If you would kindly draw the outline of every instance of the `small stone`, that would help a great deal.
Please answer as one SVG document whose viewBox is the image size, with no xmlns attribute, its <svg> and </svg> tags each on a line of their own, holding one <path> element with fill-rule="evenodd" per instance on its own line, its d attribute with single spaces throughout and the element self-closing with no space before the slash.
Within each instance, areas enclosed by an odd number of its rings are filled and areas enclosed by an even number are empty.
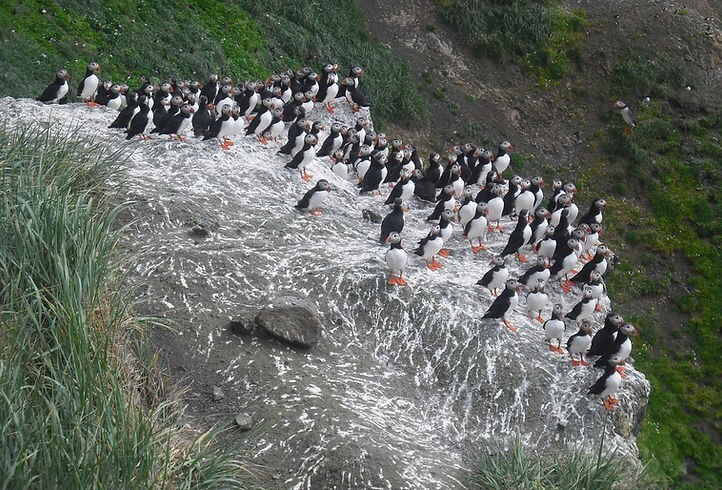
<svg viewBox="0 0 722 490">
<path fill-rule="evenodd" d="M 202 225 L 194 225 L 189 232 L 189 235 L 196 238 L 206 238 L 211 235 L 211 231 L 207 228 Z"/>
<path fill-rule="evenodd" d="M 224 394 L 223 390 L 218 386 L 213 386 L 212 393 L 212 400 L 215 401 L 219 401 L 223 399 L 225 395 Z"/>
<path fill-rule="evenodd" d="M 233 333 L 240 336 L 252 334 L 254 325 L 252 320 L 237 319 L 233 319 L 229 321 L 228 326 L 229 330 Z"/>
<path fill-rule="evenodd" d="M 568 420 L 562 418 L 557 421 L 557 425 L 558 429 L 562 430 L 563 429 L 568 425 Z"/>
<path fill-rule="evenodd" d="M 369 221 L 373 223 L 381 223 L 381 222 L 383 218 L 377 213 L 368 209 L 363 209 L 362 212 L 362 216 L 364 220 Z"/>
<path fill-rule="evenodd" d="M 253 422 L 252 418 L 249 414 L 245 413 L 240 413 L 235 417 L 235 421 L 238 426 L 241 430 L 250 430 L 253 426 Z"/>
</svg>

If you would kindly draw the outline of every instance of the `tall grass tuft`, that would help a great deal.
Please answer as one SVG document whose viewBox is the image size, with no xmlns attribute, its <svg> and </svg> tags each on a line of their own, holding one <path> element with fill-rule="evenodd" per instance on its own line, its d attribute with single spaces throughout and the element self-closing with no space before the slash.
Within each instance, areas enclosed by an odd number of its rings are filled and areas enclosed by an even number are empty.
<svg viewBox="0 0 722 490">
<path fill-rule="evenodd" d="M 0 485 L 4 488 L 74 488 L 243 487 L 244 465 L 232 454 L 216 452 L 208 442 L 212 433 L 195 438 L 185 433 L 180 422 L 181 413 L 148 356 L 138 356 L 144 341 L 142 328 L 132 317 L 128 297 L 124 294 L 113 253 L 119 231 L 113 222 L 121 209 L 107 184 L 119 180 L 122 155 L 104 150 L 102 145 L 34 126 L 15 129 L 0 128 L 0 302 L 0 441 Z"/>
<path fill-rule="evenodd" d="M 573 489 L 596 490 L 608 490 L 626 488 L 656 488 L 657 484 L 644 468 L 640 468 L 614 454 L 604 454 L 600 447 L 596 455 L 579 450 L 563 453 L 543 454 L 527 450 L 518 438 L 509 450 L 498 446 L 485 448 L 472 460 L 472 472 L 470 476 L 471 487 L 486 490 L 567 490 Z"/>
</svg>

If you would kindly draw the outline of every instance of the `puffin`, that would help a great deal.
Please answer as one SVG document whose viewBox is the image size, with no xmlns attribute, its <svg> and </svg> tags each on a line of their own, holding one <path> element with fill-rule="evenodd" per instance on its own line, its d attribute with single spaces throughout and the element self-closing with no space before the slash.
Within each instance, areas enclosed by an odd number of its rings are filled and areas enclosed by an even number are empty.
<svg viewBox="0 0 722 490">
<path fill-rule="evenodd" d="M 345 88 L 345 96 L 347 100 L 352 106 L 353 112 L 358 112 L 360 107 L 371 107 L 372 105 L 370 102 L 357 86 L 356 79 L 349 77 L 342 79 L 342 83 Z"/>
<path fill-rule="evenodd" d="M 567 339 L 567 349 L 573 366 L 576 367 L 580 365 L 587 366 L 590 364 L 584 359 L 584 353 L 589 347 L 592 341 L 592 326 L 588 320 L 583 320 L 578 327 L 578 331 Z M 579 361 L 574 357 L 579 354 Z"/>
<path fill-rule="evenodd" d="M 146 102 L 147 98 L 145 95 L 141 95 L 138 99 L 140 111 L 134 115 L 126 132 L 126 140 L 129 140 L 138 134 L 141 140 L 144 140 L 148 138 L 147 132 L 152 124 L 152 119 L 150 115 L 150 110 Z"/>
<path fill-rule="evenodd" d="M 208 107 L 209 99 L 204 95 L 200 95 L 198 102 L 198 108 L 193 115 L 192 120 L 191 119 L 194 134 L 198 137 L 203 136 L 209 129 L 211 125 L 215 120 L 215 112 Z"/>
<path fill-rule="evenodd" d="M 443 240 L 440 233 L 441 231 L 439 225 L 437 224 L 432 227 L 427 236 L 421 239 L 417 248 L 415 254 L 423 258 L 426 263 L 428 268 L 432 270 L 437 270 L 443 267 L 441 263 L 435 260 L 435 257 L 443 247 Z"/>
<path fill-rule="evenodd" d="M 504 289 L 500 295 L 496 298 L 482 318 L 483 319 L 488 319 L 490 318 L 497 319 L 501 318 L 509 330 L 516 332 L 516 327 L 510 322 L 509 317 L 518 303 L 518 296 L 517 292 L 521 286 L 515 279 L 510 279 L 506 281 Z"/>
<path fill-rule="evenodd" d="M 548 219 L 552 216 L 547 209 L 543 207 L 539 207 L 534 210 L 534 218 L 530 225 L 532 236 L 529 243 L 535 244 L 544 238 L 545 231 L 549 223 Z M 536 251 L 535 246 L 533 251 Z"/>
<path fill-rule="evenodd" d="M 295 204 L 295 208 L 301 211 L 310 211 L 310 216 L 320 216 L 322 212 L 322 206 L 325 200 L 333 189 L 330 183 L 325 179 L 319 179 L 313 188 L 307 191 L 301 199 Z"/>
<path fill-rule="evenodd" d="M 582 293 L 582 297 L 564 317 L 567 318 L 578 323 L 592 316 L 595 310 L 595 306 L 596 302 L 592 295 L 591 289 L 585 288 Z"/>
<path fill-rule="evenodd" d="M 374 156 L 370 157 L 370 165 L 364 176 L 363 181 L 358 184 L 360 188 L 360 193 L 364 194 L 370 192 L 376 194 L 380 193 L 379 188 L 385 177 L 385 166 L 387 159 L 384 155 Z"/>
<path fill-rule="evenodd" d="M 136 92 L 130 92 L 127 96 L 127 106 L 119 112 L 115 119 L 108 127 L 109 128 L 127 129 L 134 115 L 138 113 L 140 109 L 138 102 L 138 96 Z"/>
<path fill-rule="evenodd" d="M 602 278 L 602 275 L 597 271 L 592 271 L 589 281 L 586 282 L 583 287 L 591 289 L 592 295 L 596 302 L 595 311 L 602 311 L 602 308 L 600 302 L 602 296 L 605 290 L 605 284 Z"/>
<path fill-rule="evenodd" d="M 503 194 L 504 196 L 504 188 L 500 185 L 496 183 L 492 185 L 491 190 L 493 197 L 487 202 L 488 208 L 487 218 L 489 225 L 489 231 L 491 232 L 495 231 L 504 232 L 504 227 L 500 225 L 502 214 L 504 207 Z M 492 222 L 496 222 L 496 227 L 491 225 Z"/>
<path fill-rule="evenodd" d="M 484 202 L 478 202 L 480 203 L 475 203 L 476 207 L 474 216 L 467 223 L 463 231 L 463 238 L 469 240 L 473 253 L 475 254 L 482 250 L 488 251 L 488 247 L 484 243 L 488 230 L 488 223 L 487 219 L 488 205 Z M 474 240 L 476 239 L 478 244 L 474 246 Z"/>
<path fill-rule="evenodd" d="M 534 195 L 534 203 L 532 209 L 534 211 L 539 208 L 543 199 L 543 188 L 545 187 L 545 183 L 542 176 L 534 176 L 530 182 L 531 184 L 529 188 Z"/>
<path fill-rule="evenodd" d="M 598 198 L 593 200 L 588 211 L 580 218 L 580 223 L 585 223 L 591 225 L 595 223 L 600 224 L 602 223 L 603 216 L 602 211 L 607 207 L 607 203 L 605 199 L 601 198 Z"/>
<path fill-rule="evenodd" d="M 488 176 L 492 169 L 492 164 L 491 160 L 493 157 L 492 151 L 488 149 L 484 149 L 477 147 L 474 151 L 474 155 L 477 159 L 476 166 L 472 169 L 472 173 L 468 182 L 471 183 L 475 183 L 480 186 L 485 185 Z"/>
<path fill-rule="evenodd" d="M 546 305 L 549 299 L 549 297 L 544 291 L 545 282 L 541 280 L 537 280 L 531 291 L 527 295 L 526 301 L 527 307 L 527 313 L 529 318 L 538 320 L 542 324 L 545 322 L 542 316 L 542 312 Z"/>
<path fill-rule="evenodd" d="M 444 187 L 440 184 L 441 176 L 443 171 L 442 167 L 440 163 L 441 158 L 440 154 L 436 153 L 431 153 L 429 157 L 429 164 L 425 172 L 429 180 L 433 182 L 438 189 Z"/>
<path fill-rule="evenodd" d="M 200 93 L 207 98 L 209 104 L 211 104 L 215 109 L 214 103 L 220 87 L 218 75 L 216 74 L 211 74 L 208 81 L 201 89 Z"/>
<path fill-rule="evenodd" d="M 444 209 L 454 210 L 456 206 L 456 199 L 454 195 L 454 190 L 452 185 L 446 185 L 436 198 L 436 205 L 433 212 L 425 219 L 428 221 L 434 221 L 439 219 Z"/>
<path fill-rule="evenodd" d="M 181 141 L 188 141 L 183 135 L 190 129 L 192 123 L 191 118 L 193 110 L 191 106 L 187 103 L 180 106 L 180 111 L 176 114 L 166 123 L 161 131 L 159 131 L 159 134 L 166 134 L 170 135 L 171 139 L 177 139 Z"/>
<path fill-rule="evenodd" d="M 307 165 L 312 162 L 315 156 L 315 149 L 314 147 L 317 142 L 317 138 L 315 135 L 308 133 L 304 138 L 304 146 L 295 155 L 292 160 L 285 164 L 286 168 L 296 169 L 300 170 L 301 177 L 304 181 L 308 181 L 313 176 L 306 171 Z"/>
<path fill-rule="evenodd" d="M 580 259 L 587 262 L 593 258 L 592 249 L 598 245 L 599 245 L 599 237 L 602 231 L 602 225 L 598 223 L 591 223 L 589 226 L 583 223 L 579 225 L 588 227 L 580 256 Z"/>
<path fill-rule="evenodd" d="M 392 204 L 398 196 L 403 202 L 408 202 L 413 197 L 415 190 L 415 183 L 411 178 L 411 173 L 405 169 L 401 169 L 400 174 L 400 178 L 383 204 Z"/>
<path fill-rule="evenodd" d="M 340 88 L 338 82 L 338 64 L 326 64 L 323 69 L 323 73 L 319 80 L 319 90 L 316 96 L 316 100 L 323 104 L 329 113 L 334 113 L 335 109 L 332 103 L 338 96 Z"/>
<path fill-rule="evenodd" d="M 202 140 L 205 141 L 215 138 L 219 141 L 222 149 L 227 150 L 233 145 L 233 142 L 227 139 L 226 137 L 230 132 L 235 123 L 231 117 L 231 106 L 225 105 L 222 110 L 222 114 L 220 118 L 215 120 L 207 131 L 206 131 Z"/>
<path fill-rule="evenodd" d="M 404 227 L 405 221 L 404 215 L 403 202 L 401 198 L 397 197 L 394 201 L 393 210 L 385 216 L 381 223 L 381 230 L 379 238 L 379 243 L 386 243 L 386 240 L 391 233 L 401 233 Z"/>
<path fill-rule="evenodd" d="M 77 95 L 81 100 L 82 102 L 86 103 L 90 106 L 98 106 L 95 102 L 95 98 L 100 82 L 99 75 L 101 71 L 101 66 L 96 62 L 90 62 L 87 66 L 86 72 L 84 77 L 79 83 L 77 91 Z"/>
<path fill-rule="evenodd" d="M 522 182 L 520 191 L 514 199 L 514 205 L 513 203 L 514 213 L 518 214 L 521 210 L 526 209 L 528 213 L 532 213 L 534 209 L 534 205 L 536 200 L 536 196 L 532 190 L 532 185 L 531 180 L 527 179 Z"/>
<path fill-rule="evenodd" d="M 621 361 L 618 356 L 612 356 L 609 360 L 604 372 L 600 378 L 589 388 L 589 394 L 596 395 L 601 399 L 605 409 L 611 411 L 619 401 L 613 394 L 614 394 L 621 384 L 622 378 L 617 368 Z"/>
<path fill-rule="evenodd" d="M 600 356 L 605 353 L 616 337 L 619 329 L 625 322 L 622 316 L 614 312 L 610 312 L 605 316 L 604 326 L 595 334 L 588 351 L 587 352 L 587 356 Z"/>
<path fill-rule="evenodd" d="M 420 200 L 428 202 L 435 202 L 436 190 L 435 182 L 428 178 L 427 174 L 421 169 L 415 169 L 413 173 L 412 179 L 415 185 L 414 194 Z"/>
<path fill-rule="evenodd" d="M 603 276 L 606 272 L 608 266 L 607 257 L 612 253 L 605 244 L 600 244 L 597 249 L 592 259 L 585 264 L 579 272 L 570 279 L 571 282 L 582 284 L 588 282 L 590 279 L 592 271 L 597 271 Z"/>
<path fill-rule="evenodd" d="M 311 126 L 311 122 L 305 118 L 301 113 L 289 127 L 287 135 L 287 142 L 276 153 L 294 156 L 303 146 L 304 139 Z"/>
<path fill-rule="evenodd" d="M 439 225 L 440 229 L 440 235 L 444 242 L 447 243 L 451 237 L 453 232 L 453 228 L 452 223 L 455 219 L 453 211 L 446 208 L 442 213 L 440 217 Z M 439 250 L 439 255 L 443 257 L 448 257 L 450 252 L 446 249 Z"/>
<path fill-rule="evenodd" d="M 557 243 L 556 238 L 554 237 L 556 229 L 552 225 L 548 225 L 544 233 L 544 237 L 533 245 L 533 248 L 539 256 L 541 256 L 550 259 L 555 255 Z"/>
<path fill-rule="evenodd" d="M 535 265 L 527 269 L 522 276 L 518 279 L 520 283 L 528 288 L 532 288 L 536 283 L 538 281 L 542 281 L 546 283 L 550 277 L 550 264 L 549 259 L 543 256 L 537 256 Z"/>
<path fill-rule="evenodd" d="M 528 220 L 528 210 L 522 209 L 518 216 L 517 225 L 510 235 L 506 245 L 500 254 L 500 255 L 505 256 L 515 253 L 520 262 L 525 263 L 529 261 L 520 251 L 521 248 L 528 243 L 532 235 L 532 232 Z"/>
<path fill-rule="evenodd" d="M 55 72 L 55 78 L 35 100 L 45 103 L 67 104 L 67 94 L 69 90 L 68 82 L 70 78 L 69 72 L 64 68 Z"/>
<path fill-rule="evenodd" d="M 572 271 L 577 262 L 578 258 L 577 254 L 578 242 L 575 238 L 569 238 L 566 242 L 556 247 L 555 256 L 559 257 L 554 263 L 550 271 L 550 275 L 560 280 L 560 285 L 563 291 L 566 293 L 570 292 L 571 288 L 570 287 L 571 283 L 568 278 L 568 274 Z"/>
<path fill-rule="evenodd" d="M 462 229 L 463 230 L 468 222 L 475 216 L 476 212 L 477 204 L 473 198 L 473 188 L 470 186 L 466 186 L 461 194 L 461 203 L 457 212 L 459 223 Z"/>
<path fill-rule="evenodd" d="M 509 278 L 509 271 L 506 267 L 505 258 L 498 254 L 491 259 L 490 263 L 493 267 L 486 272 L 476 284 L 486 287 L 490 291 L 493 296 L 497 296 L 497 288 L 501 287 Z"/>
<path fill-rule="evenodd" d="M 388 281 L 388 285 L 395 285 L 404 286 L 408 284 L 403 277 L 407 261 L 407 252 L 403 249 L 399 232 L 391 232 L 384 242 L 391 245 L 390 246 L 385 255 L 385 260 L 390 273 L 390 277 Z"/>
<path fill-rule="evenodd" d="M 616 100 L 612 105 L 613 109 L 619 113 L 622 117 L 626 125 L 624 132 L 629 135 L 633 134 L 635 127 L 636 129 L 637 120 L 636 116 L 626 103 L 620 100 Z"/>
<path fill-rule="evenodd" d="M 502 212 L 502 216 L 506 216 L 511 215 L 514 209 L 514 202 L 516 197 L 521 191 L 521 186 L 523 185 L 523 181 L 522 177 L 518 175 L 514 175 L 511 179 L 508 180 L 508 189 L 503 197 L 504 201 L 504 207 Z"/>
<path fill-rule="evenodd" d="M 500 143 L 497 150 L 497 153 L 494 157 L 492 162 L 493 164 L 493 168 L 496 172 L 499 178 L 503 178 L 503 172 L 509 167 L 511 159 L 510 158 L 509 152 L 514 150 L 513 146 L 510 142 L 505 140 Z"/>
<path fill-rule="evenodd" d="M 563 350 L 561 346 L 563 336 L 566 329 L 566 325 L 563 318 L 563 305 L 558 303 L 552 307 L 552 315 L 550 319 L 546 320 L 543 324 L 545 335 L 549 342 L 549 351 L 556 352 L 563 355 Z M 555 346 L 552 341 L 556 339 L 558 344 Z"/>
<path fill-rule="evenodd" d="M 598 360 L 592 365 L 596 368 L 603 368 L 607 366 L 611 357 L 618 357 L 622 365 L 632 352 L 632 343 L 630 337 L 634 336 L 638 336 L 638 331 L 632 324 L 624 323 L 619 327 L 617 335 L 613 342 L 606 349 Z"/>
<path fill-rule="evenodd" d="M 343 136 L 341 132 L 344 126 L 338 122 L 333 122 L 330 128 L 330 133 L 324 141 L 316 156 L 320 158 L 321 157 L 332 155 L 336 150 L 340 148 L 343 142 Z M 292 136 L 290 128 L 289 131 L 289 143 Z"/>
</svg>

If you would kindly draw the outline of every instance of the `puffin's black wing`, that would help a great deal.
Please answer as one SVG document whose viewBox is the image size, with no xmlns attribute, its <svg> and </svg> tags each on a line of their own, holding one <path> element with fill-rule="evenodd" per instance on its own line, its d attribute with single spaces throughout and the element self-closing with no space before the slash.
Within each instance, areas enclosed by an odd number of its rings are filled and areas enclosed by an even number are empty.
<svg viewBox="0 0 722 490">
<path fill-rule="evenodd" d="M 56 79 L 49 85 L 45 89 L 41 95 L 36 99 L 37 101 L 46 102 L 52 101 L 57 96 L 59 88 L 62 85 L 59 80 Z"/>
<path fill-rule="evenodd" d="M 502 294 L 496 298 L 482 318 L 502 318 L 505 313 L 509 307 L 509 296 Z"/>
<path fill-rule="evenodd" d="M 298 202 L 295 206 L 295 208 L 300 209 L 306 209 L 309 207 L 310 203 L 310 199 L 316 190 L 316 186 L 306 192 L 304 195 Z"/>
<path fill-rule="evenodd" d="M 495 266 L 487 271 L 482 277 L 476 284 L 481 286 L 488 287 L 493 277 L 494 273 L 498 271 L 499 270 L 498 266 Z"/>
</svg>

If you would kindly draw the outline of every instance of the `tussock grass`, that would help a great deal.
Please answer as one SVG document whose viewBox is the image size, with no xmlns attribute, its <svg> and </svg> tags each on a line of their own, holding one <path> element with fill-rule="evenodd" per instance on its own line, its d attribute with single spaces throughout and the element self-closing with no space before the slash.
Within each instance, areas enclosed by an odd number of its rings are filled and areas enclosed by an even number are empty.
<svg viewBox="0 0 722 490">
<path fill-rule="evenodd" d="M 437 8 L 443 20 L 457 30 L 464 41 L 480 56 L 487 56 L 501 64 L 518 63 L 535 75 L 541 86 L 548 87 L 558 82 L 573 68 L 581 68 L 581 55 L 577 47 L 583 39 L 584 15 L 580 10 L 569 12 L 558 7 L 556 1 L 498 2 L 486 0 L 436 0 Z"/>
<path fill-rule="evenodd" d="M 4 488 L 244 488 L 245 465 L 233 453 L 215 451 L 210 442 L 220 429 L 195 437 L 181 427 L 181 412 L 172 393 L 158 374 L 151 357 L 144 355 L 143 327 L 133 318 L 112 254 L 119 231 L 113 223 L 122 208 L 108 191 L 107 182 L 119 180 L 121 155 L 104 150 L 101 145 L 61 135 L 39 127 L 14 129 L 0 128 L 0 301 L 0 441 L 0 485 Z"/>
<path fill-rule="evenodd" d="M 629 488 L 656 488 L 657 484 L 651 477 L 645 468 L 641 468 L 613 453 L 604 454 L 600 448 L 596 455 L 577 450 L 564 453 L 543 454 L 529 450 L 517 439 L 510 449 L 491 446 L 483 449 L 472 461 L 472 473 L 470 477 L 472 488 L 488 490 L 569 490 L 573 489 L 596 490 L 607 490 Z"/>
</svg>

